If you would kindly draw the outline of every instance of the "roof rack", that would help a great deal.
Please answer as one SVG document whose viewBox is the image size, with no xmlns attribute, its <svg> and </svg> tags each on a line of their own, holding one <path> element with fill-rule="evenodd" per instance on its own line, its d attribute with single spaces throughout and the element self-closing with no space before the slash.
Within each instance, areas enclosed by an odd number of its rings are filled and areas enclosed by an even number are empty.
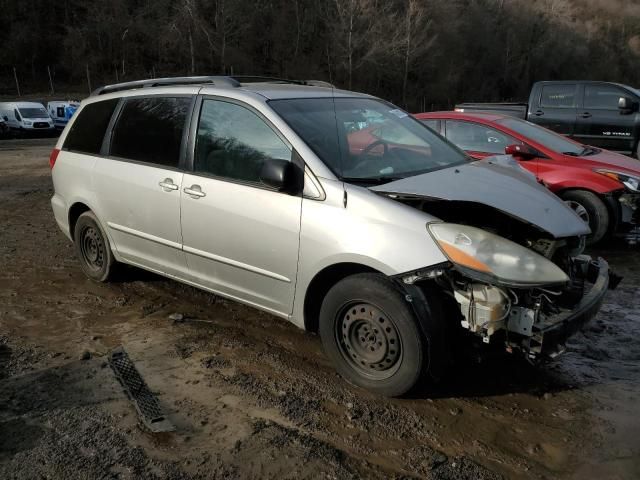
<svg viewBox="0 0 640 480">
<path fill-rule="evenodd" d="M 92 92 L 90 96 L 96 96 L 114 92 L 142 88 L 166 86 L 211 84 L 226 87 L 237 88 L 248 83 L 267 83 L 288 84 L 312 86 L 334 88 L 331 83 L 319 80 L 294 80 L 263 76 L 191 76 L 189 77 L 173 77 L 149 79 L 119 83 L 100 87 Z"/>
<path fill-rule="evenodd" d="M 334 85 L 328 82 L 320 80 L 296 80 L 265 76 L 235 76 L 229 77 L 243 84 L 248 83 L 273 83 L 290 84 L 334 88 Z"/>
<path fill-rule="evenodd" d="M 114 92 L 139 88 L 180 85 L 194 85 L 207 83 L 211 83 L 217 85 L 235 88 L 240 87 L 240 82 L 231 77 L 225 76 L 193 76 L 189 77 L 175 77 L 159 78 L 126 82 L 104 86 L 92 91 L 91 96 L 95 96 Z"/>
</svg>

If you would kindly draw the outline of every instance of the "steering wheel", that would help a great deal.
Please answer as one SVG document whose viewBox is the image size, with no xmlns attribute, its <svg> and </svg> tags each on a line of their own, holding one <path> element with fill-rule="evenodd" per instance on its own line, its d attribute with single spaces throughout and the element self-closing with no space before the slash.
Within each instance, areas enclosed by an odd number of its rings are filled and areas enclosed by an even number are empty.
<svg viewBox="0 0 640 480">
<path fill-rule="evenodd" d="M 381 156 L 386 156 L 389 150 L 389 146 L 388 145 L 385 141 L 381 140 L 377 140 L 370 144 L 365 148 L 363 150 L 361 155 L 369 155 L 370 152 L 375 148 L 380 145 L 384 146 L 383 147 L 383 155 Z"/>
</svg>

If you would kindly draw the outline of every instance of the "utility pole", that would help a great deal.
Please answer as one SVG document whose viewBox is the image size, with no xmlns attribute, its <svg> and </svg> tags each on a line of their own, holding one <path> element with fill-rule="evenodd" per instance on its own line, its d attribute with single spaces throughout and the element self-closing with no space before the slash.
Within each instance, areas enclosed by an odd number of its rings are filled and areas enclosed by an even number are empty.
<svg viewBox="0 0 640 480">
<path fill-rule="evenodd" d="M 16 85 L 18 97 L 22 96 L 21 95 L 19 83 L 17 74 L 15 66 L 13 68 L 14 77 Z"/>
<path fill-rule="evenodd" d="M 91 86 L 91 82 L 90 77 L 89 66 L 87 62 L 86 67 L 86 73 L 88 85 L 89 93 L 90 94 L 92 90 Z"/>
<path fill-rule="evenodd" d="M 50 66 L 47 66 L 47 69 L 50 83 L 50 87 L 51 95 L 53 95 L 55 94 L 53 82 L 51 73 Z"/>
</svg>

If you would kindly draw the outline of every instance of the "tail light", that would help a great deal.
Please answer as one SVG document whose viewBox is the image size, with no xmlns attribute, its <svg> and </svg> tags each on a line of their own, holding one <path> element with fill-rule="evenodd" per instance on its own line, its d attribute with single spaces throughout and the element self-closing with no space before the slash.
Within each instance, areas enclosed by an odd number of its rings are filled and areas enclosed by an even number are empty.
<svg viewBox="0 0 640 480">
<path fill-rule="evenodd" d="M 60 149 L 56 148 L 54 148 L 51 153 L 50 155 L 49 162 L 50 167 L 52 170 L 56 162 L 58 156 L 60 152 Z"/>
</svg>

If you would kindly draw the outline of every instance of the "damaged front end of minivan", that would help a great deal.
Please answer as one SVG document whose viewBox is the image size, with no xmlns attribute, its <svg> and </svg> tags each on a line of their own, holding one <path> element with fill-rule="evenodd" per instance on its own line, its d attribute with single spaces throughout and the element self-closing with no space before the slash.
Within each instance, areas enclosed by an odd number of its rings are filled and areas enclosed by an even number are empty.
<svg viewBox="0 0 640 480">
<path fill-rule="evenodd" d="M 508 352 L 520 352 L 531 361 L 555 357 L 565 350 L 566 341 L 598 312 L 608 289 L 616 287 L 621 278 L 611 272 L 606 261 L 601 258 L 593 258 L 583 253 L 585 235 L 589 233 L 588 227 L 583 223 L 553 195 L 521 176 L 521 195 L 511 196 L 511 202 L 500 204 L 500 195 L 483 181 L 467 183 L 462 180 L 481 177 L 491 168 L 491 183 L 499 183 L 501 174 L 509 173 L 508 167 L 479 162 L 451 171 L 437 172 L 376 187 L 380 193 L 402 203 L 419 209 L 439 219 L 426 225 L 429 233 L 449 262 L 397 276 L 408 292 L 427 281 L 436 285 L 452 299 L 461 326 L 490 345 L 503 345 Z M 446 176 L 452 176 L 458 184 L 447 191 L 452 179 Z M 527 203 L 528 194 L 536 198 L 536 204 Z"/>
</svg>

